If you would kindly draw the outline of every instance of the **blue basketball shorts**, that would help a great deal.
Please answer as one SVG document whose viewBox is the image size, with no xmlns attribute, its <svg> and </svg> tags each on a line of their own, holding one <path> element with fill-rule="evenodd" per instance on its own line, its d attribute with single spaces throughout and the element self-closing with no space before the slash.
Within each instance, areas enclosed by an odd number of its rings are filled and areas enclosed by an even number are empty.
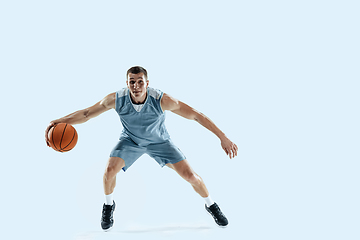
<svg viewBox="0 0 360 240">
<path fill-rule="evenodd" d="M 151 158 L 155 159 L 162 168 L 168 163 L 173 164 L 186 159 L 185 155 L 181 152 L 179 148 L 175 146 L 171 140 L 166 141 L 161 143 L 150 144 L 146 146 L 140 146 L 135 143 L 132 139 L 128 137 L 129 138 L 121 138 L 111 152 L 109 157 L 117 157 L 122 158 L 125 162 L 125 166 L 123 169 L 124 172 L 140 157 L 144 154 L 148 154 Z"/>
</svg>

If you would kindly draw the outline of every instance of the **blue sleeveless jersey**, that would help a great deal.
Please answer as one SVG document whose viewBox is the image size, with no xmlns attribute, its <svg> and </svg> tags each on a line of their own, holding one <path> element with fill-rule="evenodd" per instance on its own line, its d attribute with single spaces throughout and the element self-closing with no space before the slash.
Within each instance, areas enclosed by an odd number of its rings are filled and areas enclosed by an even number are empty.
<svg viewBox="0 0 360 240">
<path fill-rule="evenodd" d="M 115 109 L 120 116 L 120 120 L 123 126 L 123 130 L 120 137 L 120 140 L 126 138 L 131 138 L 134 142 L 140 146 L 146 146 L 153 143 L 160 143 L 169 140 L 170 138 L 164 123 L 165 119 L 165 113 L 162 109 L 160 103 L 163 93 L 162 91 L 148 87 L 147 92 L 147 97 L 143 107 L 139 112 L 135 109 L 131 100 L 129 90 L 128 88 L 124 88 L 116 92 Z"/>
</svg>

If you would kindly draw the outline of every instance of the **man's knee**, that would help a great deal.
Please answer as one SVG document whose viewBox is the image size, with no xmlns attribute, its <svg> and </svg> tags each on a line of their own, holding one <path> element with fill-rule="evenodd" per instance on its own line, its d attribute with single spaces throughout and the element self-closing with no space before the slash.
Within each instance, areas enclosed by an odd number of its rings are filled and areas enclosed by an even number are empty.
<svg viewBox="0 0 360 240">
<path fill-rule="evenodd" d="M 187 171 L 183 173 L 182 177 L 187 181 L 192 184 L 197 184 L 199 183 L 201 178 L 196 173 L 192 171 Z"/>
<path fill-rule="evenodd" d="M 105 170 L 105 175 L 107 178 L 111 178 L 115 177 L 118 172 L 125 166 L 125 163 L 123 159 L 116 157 L 111 157 L 109 160 Z"/>
<path fill-rule="evenodd" d="M 112 178 L 116 176 L 118 172 L 117 172 L 115 167 L 113 166 L 107 166 L 105 170 L 104 176 L 105 174 L 106 178 Z"/>
</svg>

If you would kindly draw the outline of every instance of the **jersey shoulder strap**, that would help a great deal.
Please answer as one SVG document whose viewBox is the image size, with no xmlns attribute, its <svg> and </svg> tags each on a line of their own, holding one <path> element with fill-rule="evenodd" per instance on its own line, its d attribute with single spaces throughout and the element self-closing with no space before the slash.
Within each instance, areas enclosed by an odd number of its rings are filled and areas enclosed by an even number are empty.
<svg viewBox="0 0 360 240">
<path fill-rule="evenodd" d="M 129 93 L 128 88 L 122 88 L 122 89 L 116 92 L 115 107 L 115 109 L 118 113 L 119 111 L 124 105 L 126 101 L 127 97 Z"/>
<path fill-rule="evenodd" d="M 164 93 L 160 90 L 152 88 L 148 88 L 148 94 L 149 94 L 148 98 L 148 103 L 152 105 L 156 110 L 159 114 L 163 113 L 163 111 L 161 105 L 161 101 L 163 94 Z"/>
<path fill-rule="evenodd" d="M 161 90 L 152 88 L 149 87 L 148 90 L 149 96 L 152 97 L 157 100 L 160 100 L 163 94 L 163 92 Z"/>
</svg>

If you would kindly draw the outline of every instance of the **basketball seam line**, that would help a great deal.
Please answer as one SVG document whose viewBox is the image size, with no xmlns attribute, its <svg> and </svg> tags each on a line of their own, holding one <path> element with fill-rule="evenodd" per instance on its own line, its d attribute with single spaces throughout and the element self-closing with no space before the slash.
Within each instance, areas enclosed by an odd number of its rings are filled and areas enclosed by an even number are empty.
<svg viewBox="0 0 360 240">
<path fill-rule="evenodd" d="M 63 149 L 61 147 L 62 140 L 67 126 L 67 123 L 64 128 L 60 142 L 60 148 L 61 152 Z"/>
<path fill-rule="evenodd" d="M 70 151 L 68 150 L 63 150 L 67 148 L 66 147 L 70 145 L 72 142 L 75 136 L 76 132 L 75 128 L 74 130 L 74 134 L 71 141 L 68 143 L 68 145 L 61 149 L 64 151 Z M 71 149 L 70 148 L 70 150 L 71 150 Z"/>
<path fill-rule="evenodd" d="M 55 129 L 57 125 L 58 124 L 56 124 L 53 129 L 52 134 L 51 138 L 52 136 L 52 140 L 53 146 L 57 149 L 55 150 L 60 151 L 56 146 L 54 141 L 53 138 Z"/>
</svg>

